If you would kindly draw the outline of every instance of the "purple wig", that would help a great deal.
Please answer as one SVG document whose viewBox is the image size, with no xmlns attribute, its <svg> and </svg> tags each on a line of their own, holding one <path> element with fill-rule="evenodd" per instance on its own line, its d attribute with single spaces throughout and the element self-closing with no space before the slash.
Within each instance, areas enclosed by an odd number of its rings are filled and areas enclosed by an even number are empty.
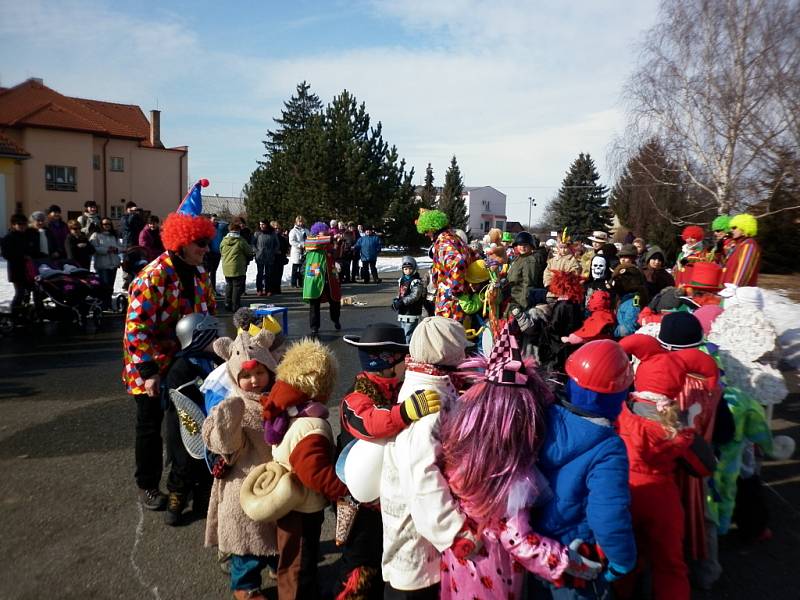
<svg viewBox="0 0 800 600">
<path fill-rule="evenodd" d="M 315 222 L 310 229 L 310 235 L 315 236 L 323 235 L 329 233 L 329 227 L 326 223 L 322 222 Z"/>
<path fill-rule="evenodd" d="M 466 514 L 482 525 L 505 516 L 511 487 L 517 482 L 529 477 L 534 487 L 533 467 L 538 449 L 544 437 L 543 409 L 552 402 L 552 394 L 535 370 L 536 365 L 534 359 L 526 358 L 525 364 L 529 377 L 527 386 L 499 385 L 486 380 L 484 376 L 476 374 L 470 378 L 476 383 L 456 401 L 450 409 L 440 413 L 440 434 L 442 443 L 444 471 L 453 492 L 459 499 Z M 486 369 L 488 362 L 485 357 L 469 359 L 462 367 Z"/>
</svg>

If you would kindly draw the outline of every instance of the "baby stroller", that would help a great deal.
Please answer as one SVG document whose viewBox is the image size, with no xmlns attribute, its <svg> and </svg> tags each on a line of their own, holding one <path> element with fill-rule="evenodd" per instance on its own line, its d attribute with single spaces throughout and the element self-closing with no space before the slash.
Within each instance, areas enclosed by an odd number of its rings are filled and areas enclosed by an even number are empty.
<svg viewBox="0 0 800 600">
<path fill-rule="evenodd" d="M 43 321 L 75 323 L 82 327 L 91 322 L 97 328 L 101 325 L 102 309 L 101 299 L 107 292 L 96 273 L 71 264 L 65 264 L 60 269 L 44 264 L 39 266 L 39 273 L 34 280 L 33 294 L 36 320 Z"/>
</svg>

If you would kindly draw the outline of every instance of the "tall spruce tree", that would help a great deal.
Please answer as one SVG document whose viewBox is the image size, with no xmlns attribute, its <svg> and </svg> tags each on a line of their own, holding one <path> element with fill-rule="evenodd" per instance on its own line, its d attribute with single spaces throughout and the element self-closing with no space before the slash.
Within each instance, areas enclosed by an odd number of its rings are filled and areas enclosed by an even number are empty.
<svg viewBox="0 0 800 600">
<path fill-rule="evenodd" d="M 438 208 L 448 215 L 450 224 L 453 227 L 461 229 L 467 232 L 468 224 L 468 220 L 466 206 L 463 196 L 464 188 L 463 179 L 457 161 L 455 154 L 451 160 L 450 165 L 445 175 L 445 181 L 439 203 Z"/>
<path fill-rule="evenodd" d="M 421 191 L 421 197 L 422 207 L 430 209 L 435 206 L 436 202 L 437 191 L 434 185 L 434 176 L 432 167 L 429 161 L 426 170 L 424 185 Z"/>
<path fill-rule="evenodd" d="M 557 197 L 550 205 L 548 218 L 560 231 L 566 228 L 571 236 L 583 238 L 595 230 L 607 231 L 611 225 L 611 214 L 606 204 L 608 190 L 605 186 L 598 184 L 599 176 L 594 163 L 589 154 L 580 153 L 578 158 L 573 162 L 563 181 Z"/>
<path fill-rule="evenodd" d="M 405 175 L 403 183 L 388 208 L 384 224 L 385 232 L 390 243 L 401 247 L 408 251 L 416 251 L 426 243 L 425 237 L 417 232 L 415 220 L 420 208 L 424 206 L 421 198 L 417 195 L 413 182 L 413 167 L 411 172 Z M 402 166 L 405 161 L 401 161 Z"/>
</svg>

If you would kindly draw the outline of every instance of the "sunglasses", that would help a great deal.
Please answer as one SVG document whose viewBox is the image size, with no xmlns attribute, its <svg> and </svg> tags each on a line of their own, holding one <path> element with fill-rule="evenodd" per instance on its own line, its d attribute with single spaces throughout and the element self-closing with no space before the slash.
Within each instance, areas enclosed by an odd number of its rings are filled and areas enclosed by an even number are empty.
<svg viewBox="0 0 800 600">
<path fill-rule="evenodd" d="M 200 248 L 205 248 L 209 246 L 211 242 L 207 239 L 201 239 L 193 241 L 194 244 Z"/>
</svg>

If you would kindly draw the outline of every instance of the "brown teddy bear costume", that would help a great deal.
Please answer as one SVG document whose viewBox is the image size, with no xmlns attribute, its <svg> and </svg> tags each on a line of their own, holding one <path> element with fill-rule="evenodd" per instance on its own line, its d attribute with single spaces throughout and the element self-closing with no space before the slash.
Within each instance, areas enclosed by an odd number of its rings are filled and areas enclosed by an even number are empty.
<svg viewBox="0 0 800 600">
<path fill-rule="evenodd" d="M 240 488 L 248 473 L 255 467 L 272 460 L 271 446 L 265 443 L 259 393 L 246 392 L 239 388 L 237 379 L 245 361 L 255 360 L 267 368 L 274 379 L 278 364 L 270 350 L 275 340 L 275 335 L 263 328 L 256 336 L 243 332 L 235 339 L 221 338 L 214 342 L 214 351 L 227 361 L 227 370 L 235 386 L 236 394 L 224 400 L 214 407 L 204 422 L 202 429 L 203 441 L 211 451 L 221 455 L 231 469 L 224 478 L 214 480 L 210 498 L 205 538 L 205 546 L 219 546 L 219 551 L 239 555 L 269 556 L 277 554 L 276 528 L 274 523 L 252 521 L 243 511 L 240 504 Z"/>
</svg>

